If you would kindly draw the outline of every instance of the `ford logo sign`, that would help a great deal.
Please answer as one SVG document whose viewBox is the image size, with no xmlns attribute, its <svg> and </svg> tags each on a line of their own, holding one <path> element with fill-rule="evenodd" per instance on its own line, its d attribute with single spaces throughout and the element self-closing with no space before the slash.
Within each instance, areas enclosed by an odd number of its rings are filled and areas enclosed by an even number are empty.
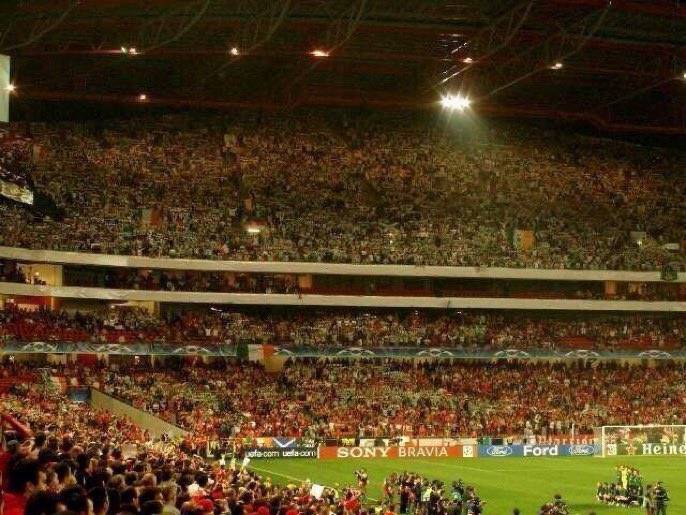
<svg viewBox="0 0 686 515">
<path fill-rule="evenodd" d="M 498 457 L 502 457 L 511 455 L 513 453 L 513 449 L 508 446 L 489 446 L 486 451 L 489 456 Z"/>
<path fill-rule="evenodd" d="M 572 445 L 569 450 L 569 454 L 573 456 L 584 456 L 593 455 L 595 451 L 594 446 L 590 445 Z"/>
</svg>

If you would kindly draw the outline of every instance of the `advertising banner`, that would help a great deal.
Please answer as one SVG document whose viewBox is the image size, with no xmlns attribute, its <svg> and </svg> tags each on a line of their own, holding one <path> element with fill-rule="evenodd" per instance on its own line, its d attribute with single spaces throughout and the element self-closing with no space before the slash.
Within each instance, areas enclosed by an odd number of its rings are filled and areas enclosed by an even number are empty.
<svg viewBox="0 0 686 515">
<path fill-rule="evenodd" d="M 319 455 L 320 459 L 374 458 L 381 459 L 414 458 L 440 458 L 444 457 L 457 458 L 463 457 L 464 453 L 468 457 L 475 455 L 472 447 L 465 453 L 462 446 L 398 446 L 396 447 L 321 447 Z"/>
<path fill-rule="evenodd" d="M 245 457 L 252 459 L 269 459 L 292 458 L 318 458 L 318 447 L 291 447 L 283 448 L 273 447 L 271 448 L 253 448 L 245 449 Z"/>
<path fill-rule="evenodd" d="M 595 453 L 595 447 L 589 444 L 575 445 L 570 445 L 566 444 L 562 445 L 530 444 L 532 445 L 478 445 L 478 457 L 485 457 L 501 458 L 508 457 L 548 457 L 571 456 L 593 456 Z"/>
<path fill-rule="evenodd" d="M 606 445 L 606 456 L 639 456 L 643 455 L 650 456 L 677 456 L 686 457 L 686 444 L 656 443 L 618 443 L 620 444 L 611 443 Z"/>
<path fill-rule="evenodd" d="M 194 355 L 232 357 L 237 356 L 237 346 L 228 344 L 210 345 L 187 345 L 168 343 L 150 343 L 144 342 L 121 344 L 108 343 L 104 344 L 88 342 L 63 342 L 49 341 L 20 342 L 7 339 L 3 348 L 6 354 L 15 353 L 38 353 L 81 354 L 98 353 L 138 355 Z M 443 349 L 440 355 L 432 356 L 438 358 L 463 359 L 586 359 L 598 360 L 637 359 L 686 360 L 686 350 L 632 349 L 624 349 L 616 351 L 598 351 L 582 349 L 566 350 L 526 350 L 511 349 L 495 351 L 480 351 Z M 108 288 L 92 288 L 70 287 L 68 294 L 43 286 L 38 286 L 7 282 L 0 284 L 0 293 L 13 296 L 34 295 L 39 287 L 41 296 L 65 296 L 73 298 L 96 298 L 114 300 L 123 300 L 136 298 L 137 291 L 132 290 L 117 290 L 119 294 Z M 388 348 L 370 350 L 368 356 L 385 357 L 422 357 L 423 350 L 407 348 Z M 339 357 L 329 354 L 330 349 L 323 347 L 317 350 L 318 354 L 301 349 L 302 353 L 295 348 L 278 355 L 284 357 Z M 159 300 L 174 301 L 173 295 L 187 295 L 187 292 L 157 292 L 154 297 Z M 341 446 L 357 446 L 356 438 L 342 438 L 338 440 Z M 414 439 L 400 437 L 408 443 L 423 445 L 419 440 L 445 440 L 443 439 Z M 388 440 L 392 446 L 399 438 L 378 438 L 374 439 L 360 439 L 367 441 Z M 460 444 L 468 444 L 472 439 L 456 439 Z M 60 252 L 51 254 L 61 256 Z M 40 251 L 48 254 L 52 251 Z M 159 298 L 164 293 L 164 299 Z"/>
<path fill-rule="evenodd" d="M 603 428 L 603 442 L 605 442 L 605 456 L 628 456 L 639 455 L 662 456 L 686 456 L 686 426 L 682 425 L 672 426 L 607 426 Z"/>
<path fill-rule="evenodd" d="M 316 440 L 309 438 L 283 437 L 255 437 L 253 438 L 247 438 L 241 442 L 245 447 L 260 448 L 282 448 L 305 447 L 311 448 L 317 446 Z"/>
<path fill-rule="evenodd" d="M 451 446 L 463 444 L 475 444 L 476 440 L 472 442 L 466 442 L 458 439 L 450 438 L 419 438 L 410 440 L 410 445 L 425 446 Z"/>
</svg>

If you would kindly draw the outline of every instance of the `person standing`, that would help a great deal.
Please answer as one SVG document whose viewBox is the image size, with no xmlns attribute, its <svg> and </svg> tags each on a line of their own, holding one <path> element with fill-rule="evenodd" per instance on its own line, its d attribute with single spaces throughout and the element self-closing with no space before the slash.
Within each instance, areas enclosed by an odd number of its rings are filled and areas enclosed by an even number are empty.
<svg viewBox="0 0 686 515">
<path fill-rule="evenodd" d="M 654 504 L 653 487 L 649 484 L 646 488 L 643 498 L 643 502 L 642 504 L 645 510 L 645 515 L 654 515 Z"/>
<path fill-rule="evenodd" d="M 408 512 L 410 504 L 411 494 L 411 489 L 410 485 L 404 482 L 400 487 L 400 514 L 404 515 Z"/>
<path fill-rule="evenodd" d="M 369 478 L 366 469 L 362 468 L 354 472 L 358 481 L 358 486 L 363 496 L 366 500 L 367 489 Z"/>
<path fill-rule="evenodd" d="M 666 509 L 670 499 L 669 498 L 668 493 L 666 489 L 660 480 L 655 488 L 654 492 L 655 508 L 655 515 L 666 515 L 667 512 Z"/>
</svg>

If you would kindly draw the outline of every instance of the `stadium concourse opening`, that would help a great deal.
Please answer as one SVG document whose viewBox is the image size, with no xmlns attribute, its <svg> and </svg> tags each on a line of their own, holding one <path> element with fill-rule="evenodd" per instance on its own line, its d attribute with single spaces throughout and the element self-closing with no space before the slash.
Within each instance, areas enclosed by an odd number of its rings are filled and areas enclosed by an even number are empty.
<svg viewBox="0 0 686 515">
<path fill-rule="evenodd" d="M 0 515 L 535 515 L 686 514 L 686 252 L 686 116 L 686 12 L 681 4 L 625 0 L 457 0 L 287 0 L 37 1 L 0 3 Z"/>
</svg>

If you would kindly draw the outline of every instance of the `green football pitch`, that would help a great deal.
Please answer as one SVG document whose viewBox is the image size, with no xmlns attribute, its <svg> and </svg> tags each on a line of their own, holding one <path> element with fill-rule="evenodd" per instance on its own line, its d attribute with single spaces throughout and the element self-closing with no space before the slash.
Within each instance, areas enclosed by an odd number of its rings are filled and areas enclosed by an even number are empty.
<svg viewBox="0 0 686 515">
<path fill-rule="evenodd" d="M 513 507 L 518 507 L 523 515 L 535 515 L 542 504 L 559 493 L 567 500 L 572 515 L 623 513 L 643 514 L 643 510 L 608 506 L 595 502 L 595 490 L 597 481 L 613 481 L 615 477 L 614 466 L 622 464 L 638 468 L 647 484 L 663 480 L 672 500 L 668 510 L 669 515 L 686 515 L 686 457 L 630 457 L 616 458 L 542 457 L 538 458 L 516 458 L 464 459 L 453 458 L 376 460 L 370 459 L 322 460 L 301 459 L 279 460 L 254 460 L 249 467 L 264 477 L 271 477 L 274 483 L 298 483 L 307 479 L 326 486 L 339 487 L 355 484 L 354 471 L 362 467 L 366 468 L 370 478 L 368 497 L 373 501 L 381 498 L 381 489 L 384 478 L 394 472 L 410 471 L 419 473 L 429 478 L 442 480 L 448 485 L 458 478 L 475 487 L 479 496 L 486 501 L 485 515 L 511 515 Z"/>
</svg>

